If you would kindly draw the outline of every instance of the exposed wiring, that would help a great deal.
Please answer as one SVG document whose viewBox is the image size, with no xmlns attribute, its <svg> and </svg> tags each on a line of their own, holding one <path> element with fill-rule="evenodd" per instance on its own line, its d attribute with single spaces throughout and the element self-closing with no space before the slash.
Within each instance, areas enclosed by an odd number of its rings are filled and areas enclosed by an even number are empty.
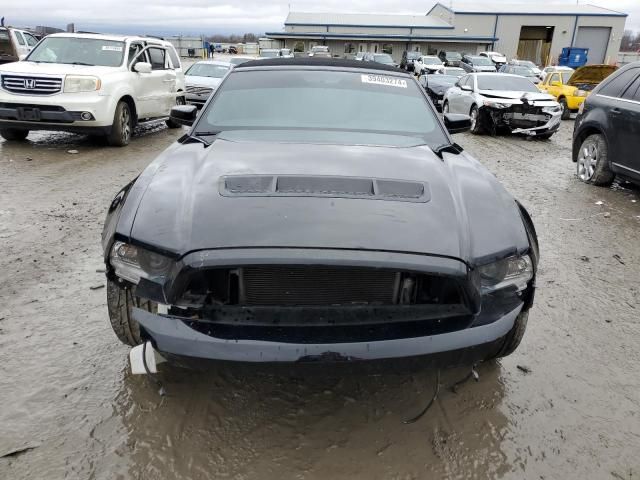
<svg viewBox="0 0 640 480">
<path fill-rule="evenodd" d="M 146 359 L 146 355 L 147 341 L 143 342 L 143 365 L 147 374 L 151 379 L 151 380 L 155 382 L 159 388 L 159 392 L 158 392 L 160 396 L 165 396 L 166 392 L 162 383 L 155 374 L 151 372 L 148 366 Z"/>
<path fill-rule="evenodd" d="M 471 370 L 465 377 L 451 385 L 450 390 L 455 393 L 457 393 L 457 391 L 458 387 L 465 383 L 472 378 L 477 382 L 478 380 L 479 382 L 479 375 L 476 369 L 476 365 L 475 364 L 471 366 Z"/>
<path fill-rule="evenodd" d="M 412 418 L 407 420 L 403 421 L 404 424 L 410 424 L 414 423 L 423 417 L 431 407 L 434 403 L 438 396 L 440 389 L 440 370 L 438 369 L 437 373 L 436 382 L 436 386 L 435 391 L 433 396 L 427 405 L 419 414 Z"/>
</svg>

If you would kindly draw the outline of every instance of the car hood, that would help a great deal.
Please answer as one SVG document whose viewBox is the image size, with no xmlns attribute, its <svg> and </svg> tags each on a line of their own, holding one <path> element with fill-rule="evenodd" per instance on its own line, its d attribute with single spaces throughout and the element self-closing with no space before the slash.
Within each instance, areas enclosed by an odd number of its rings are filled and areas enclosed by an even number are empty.
<svg viewBox="0 0 640 480">
<path fill-rule="evenodd" d="M 530 101 L 543 101 L 555 100 L 555 97 L 549 94 L 540 92 L 540 93 L 533 92 L 513 91 L 485 90 L 480 90 L 478 93 L 483 96 L 488 98 L 503 99 L 519 100 L 525 96 Z"/>
<path fill-rule="evenodd" d="M 502 257 L 528 249 L 528 242 L 516 202 L 490 173 L 478 162 L 465 154 L 445 154 L 441 160 L 426 145 L 406 148 L 351 145 L 324 145 L 296 143 L 217 141 L 205 148 L 202 144 L 173 145 L 149 166 L 138 179 L 129 193 L 117 230 L 120 235 L 180 256 L 198 250 L 248 247 L 277 247 L 355 249 L 426 254 L 455 258 L 471 264 Z M 238 195 L 223 194 L 224 177 L 240 175 L 346 177 L 424 182 L 429 199 L 423 202 L 388 199 L 350 198 L 338 193 L 330 196 Z"/>
<path fill-rule="evenodd" d="M 94 75 L 107 74 L 116 71 L 118 67 L 91 66 L 77 65 L 46 63 L 38 63 L 26 61 L 20 61 L 1 65 L 0 66 L 0 72 L 7 73 L 30 74 L 41 74 L 56 75 L 79 74 Z"/>
<path fill-rule="evenodd" d="M 618 69 L 616 66 L 606 65 L 590 65 L 588 66 L 580 67 L 574 72 L 567 83 L 570 86 L 575 86 L 586 83 L 593 84 L 598 84 Z"/>
<path fill-rule="evenodd" d="M 222 80 L 221 78 L 218 78 L 202 76 L 189 75 L 185 77 L 185 84 L 189 86 L 198 86 L 215 87 L 219 86 Z"/>
<path fill-rule="evenodd" d="M 507 60 L 505 56 L 500 56 L 495 55 L 490 57 L 490 59 L 495 63 L 506 63 L 507 61 Z"/>
</svg>

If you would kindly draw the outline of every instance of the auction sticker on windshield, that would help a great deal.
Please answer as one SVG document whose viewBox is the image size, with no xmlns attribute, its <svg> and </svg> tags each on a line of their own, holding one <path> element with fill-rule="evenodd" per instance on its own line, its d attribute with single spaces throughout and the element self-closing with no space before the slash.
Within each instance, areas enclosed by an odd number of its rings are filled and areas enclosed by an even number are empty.
<svg viewBox="0 0 640 480">
<path fill-rule="evenodd" d="M 378 75 L 372 74 L 362 74 L 361 79 L 362 83 L 375 84 L 395 87 L 402 88 L 407 88 L 407 81 L 403 79 L 398 78 L 389 76 Z"/>
<path fill-rule="evenodd" d="M 101 47 L 103 51 L 108 51 L 121 52 L 123 51 L 123 47 L 119 46 L 112 46 L 106 45 Z"/>
</svg>

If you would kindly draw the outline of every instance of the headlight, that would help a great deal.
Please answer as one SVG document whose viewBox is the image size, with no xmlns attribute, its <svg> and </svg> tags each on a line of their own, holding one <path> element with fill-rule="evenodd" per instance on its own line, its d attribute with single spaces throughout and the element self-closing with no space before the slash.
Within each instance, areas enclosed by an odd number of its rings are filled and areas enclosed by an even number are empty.
<svg viewBox="0 0 640 480">
<path fill-rule="evenodd" d="M 561 107 L 558 105 L 556 106 L 550 106 L 542 108 L 542 112 L 544 113 L 551 114 L 556 113 L 561 111 Z"/>
<path fill-rule="evenodd" d="M 579 89 L 575 92 L 574 96 L 581 97 L 586 97 L 588 94 L 588 92 L 584 90 Z"/>
<path fill-rule="evenodd" d="M 484 100 L 483 105 L 487 107 L 494 108 L 502 109 L 511 107 L 513 105 L 498 102 L 488 101 Z"/>
<path fill-rule="evenodd" d="M 512 257 L 479 267 L 478 270 L 480 277 L 481 287 L 482 293 L 487 293 L 502 289 L 506 287 L 515 287 L 518 292 L 526 288 L 527 284 L 533 277 L 533 265 L 529 255 Z"/>
<path fill-rule="evenodd" d="M 101 81 L 98 77 L 90 76 L 67 75 L 65 79 L 64 90 L 65 93 L 71 93 L 98 91 L 101 87 Z"/>
<path fill-rule="evenodd" d="M 115 270 L 117 276 L 136 284 L 139 282 L 140 278 L 153 279 L 161 279 L 165 277 L 169 274 L 172 264 L 172 260 L 162 255 L 122 242 L 116 241 L 113 245 L 110 257 L 111 264 Z"/>
</svg>

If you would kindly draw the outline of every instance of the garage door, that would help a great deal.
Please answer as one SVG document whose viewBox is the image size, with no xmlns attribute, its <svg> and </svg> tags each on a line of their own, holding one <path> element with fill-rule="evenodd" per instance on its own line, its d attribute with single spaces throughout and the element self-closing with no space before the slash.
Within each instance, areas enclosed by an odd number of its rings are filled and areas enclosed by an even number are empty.
<svg viewBox="0 0 640 480">
<path fill-rule="evenodd" d="M 588 64 L 600 64 L 606 61 L 605 56 L 610 37 L 611 29 L 610 27 L 579 27 L 576 40 L 573 45 L 576 47 L 589 49 L 588 58 Z"/>
</svg>

